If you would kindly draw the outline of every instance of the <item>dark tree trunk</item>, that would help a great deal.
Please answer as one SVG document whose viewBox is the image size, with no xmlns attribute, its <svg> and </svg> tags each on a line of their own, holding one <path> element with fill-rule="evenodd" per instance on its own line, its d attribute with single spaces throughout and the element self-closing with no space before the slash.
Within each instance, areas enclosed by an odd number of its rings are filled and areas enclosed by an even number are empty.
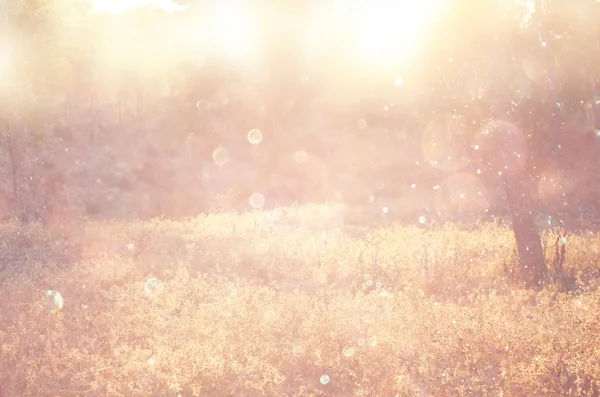
<svg viewBox="0 0 600 397">
<path fill-rule="evenodd" d="M 526 177 L 526 173 L 505 174 L 504 181 L 507 196 L 511 212 L 513 227 L 513 231 L 515 236 L 519 261 L 519 265 L 516 273 L 517 279 L 523 283 L 528 287 L 539 287 L 543 282 L 547 272 L 540 235 L 536 227 L 534 219 L 534 203 L 531 183 Z"/>
</svg>

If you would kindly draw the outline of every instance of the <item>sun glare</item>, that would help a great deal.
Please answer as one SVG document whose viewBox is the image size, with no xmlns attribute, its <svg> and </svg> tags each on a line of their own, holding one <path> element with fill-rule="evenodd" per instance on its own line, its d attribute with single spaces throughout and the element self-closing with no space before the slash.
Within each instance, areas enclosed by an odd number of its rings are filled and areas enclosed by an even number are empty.
<svg viewBox="0 0 600 397">
<path fill-rule="evenodd" d="M 422 42 L 433 16 L 442 11 L 445 0 L 383 0 L 379 1 L 359 0 L 347 3 L 342 0 L 338 0 L 335 4 L 332 21 L 319 21 L 319 27 L 306 26 L 306 48 L 299 48 L 298 52 L 310 51 L 310 47 L 319 47 L 319 43 L 314 43 L 314 33 L 318 33 L 322 40 L 332 32 L 340 27 L 341 18 L 351 22 L 352 27 L 350 31 L 343 29 L 346 33 L 348 42 L 353 42 L 357 56 L 368 65 L 388 65 L 409 60 Z M 224 56 L 229 57 L 237 61 L 248 61 L 250 57 L 256 57 L 259 49 L 253 37 L 254 30 L 252 25 L 261 19 L 254 20 L 257 14 L 250 13 L 250 4 L 238 0 L 226 2 L 215 2 L 211 4 L 209 14 L 203 16 L 208 24 L 201 23 L 207 31 L 199 31 L 195 28 L 191 35 L 199 35 L 210 38 L 209 46 L 222 52 Z M 179 5 L 170 0 L 94 0 L 91 12 L 120 14 L 130 9 L 148 6 L 172 12 L 184 10 L 188 7 Z M 263 20 L 263 23 L 274 22 Z"/>
<path fill-rule="evenodd" d="M 242 1 L 237 0 L 224 3 L 219 3 L 215 4 L 211 18 L 210 24 L 211 28 L 210 37 L 215 50 L 220 51 L 226 57 L 238 61 L 249 61 L 251 57 L 256 56 L 257 49 L 252 38 L 254 31 L 251 25 L 251 18 L 248 18 L 249 10 L 242 9 Z"/>
<path fill-rule="evenodd" d="M 91 11 L 97 13 L 105 13 L 120 14 L 130 9 L 147 6 L 164 10 L 168 12 L 175 12 L 187 10 L 187 6 L 182 6 L 175 3 L 170 0 L 94 0 Z"/>
<path fill-rule="evenodd" d="M 12 50 L 10 46 L 6 43 L 0 42 L 0 89 L 5 88 L 9 85 L 12 79 L 13 67 L 13 61 Z"/>
<path fill-rule="evenodd" d="M 426 32 L 428 25 L 436 14 L 443 11 L 443 0 L 386 0 L 377 2 L 362 0 L 357 3 L 354 13 L 355 23 L 355 39 L 359 57 L 370 64 L 404 62 L 410 58 L 418 48 Z"/>
</svg>

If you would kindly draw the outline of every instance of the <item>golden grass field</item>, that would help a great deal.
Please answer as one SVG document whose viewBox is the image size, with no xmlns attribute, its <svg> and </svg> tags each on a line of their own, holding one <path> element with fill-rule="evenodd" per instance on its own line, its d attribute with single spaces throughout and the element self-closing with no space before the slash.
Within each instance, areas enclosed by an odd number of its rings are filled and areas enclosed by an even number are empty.
<svg viewBox="0 0 600 397">
<path fill-rule="evenodd" d="M 258 213 L 209 215 L 183 221 L 157 220 L 125 223 L 81 221 L 55 226 L 5 224 L 0 227 L 0 396 L 598 396 L 600 391 L 600 296 L 594 276 L 600 249 L 600 237 L 589 230 L 567 237 L 565 270 L 570 276 L 565 293 L 552 285 L 539 291 L 522 290 L 506 281 L 505 270 L 513 264 L 513 235 L 507 226 L 486 223 L 470 229 L 449 225 L 402 226 L 391 222 L 362 229 L 343 226 L 350 216 L 343 207 L 311 205 Z M 47 305 L 46 290 L 57 290 L 65 300 L 61 310 Z M 553 257 L 554 231 L 544 232 L 549 263 Z"/>
</svg>

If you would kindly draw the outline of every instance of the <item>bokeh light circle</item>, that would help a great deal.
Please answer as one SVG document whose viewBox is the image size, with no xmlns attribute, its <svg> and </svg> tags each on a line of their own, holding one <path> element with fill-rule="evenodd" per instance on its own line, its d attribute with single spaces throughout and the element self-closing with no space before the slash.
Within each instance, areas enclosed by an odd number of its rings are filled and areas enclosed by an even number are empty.
<svg viewBox="0 0 600 397">
<path fill-rule="evenodd" d="M 207 112 L 209 111 L 211 107 L 210 102 L 209 102 L 205 100 L 199 100 L 196 105 L 196 107 L 199 111 L 203 112 Z"/>
<path fill-rule="evenodd" d="M 47 290 L 45 294 L 45 304 L 47 309 L 50 310 L 60 310 L 63 308 L 64 304 L 64 300 L 60 292 L 53 290 Z"/>
<path fill-rule="evenodd" d="M 219 147 L 213 151 L 212 157 L 214 162 L 219 166 L 223 166 L 225 164 L 229 161 L 229 152 L 226 148 Z"/>
<path fill-rule="evenodd" d="M 264 206 L 265 202 L 265 199 L 263 195 L 259 193 L 253 193 L 249 199 L 249 203 L 252 208 L 255 209 L 260 209 Z"/>
<path fill-rule="evenodd" d="M 144 287 L 144 292 L 150 297 L 156 296 L 157 295 L 162 291 L 163 287 L 163 285 L 161 281 L 156 278 L 150 278 L 145 282 Z"/>
<path fill-rule="evenodd" d="M 218 90 L 213 96 L 211 99 L 210 106 L 212 108 L 218 109 L 222 109 L 227 106 L 229 102 L 229 99 L 228 94 L 221 90 Z"/>
<path fill-rule="evenodd" d="M 253 129 L 249 131 L 247 136 L 248 140 L 250 143 L 255 145 L 260 144 L 263 140 L 263 136 L 262 132 L 258 129 Z"/>
</svg>

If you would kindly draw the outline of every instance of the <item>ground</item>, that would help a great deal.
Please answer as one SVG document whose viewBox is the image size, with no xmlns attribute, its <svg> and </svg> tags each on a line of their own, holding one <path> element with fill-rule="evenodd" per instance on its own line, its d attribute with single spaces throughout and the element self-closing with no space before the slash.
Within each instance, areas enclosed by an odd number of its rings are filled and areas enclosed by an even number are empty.
<svg viewBox="0 0 600 397">
<path fill-rule="evenodd" d="M 600 331 L 597 258 L 600 252 L 600 238 L 591 230 L 567 236 L 564 286 L 551 284 L 538 291 L 523 290 L 509 281 L 515 241 L 507 225 L 482 223 L 478 228 L 424 224 L 406 226 L 396 223 L 361 228 L 344 226 L 345 207 L 308 205 L 247 214 L 224 213 L 187 219 L 120 222 L 76 221 L 50 226 L 7 223 L 1 227 L 0 396 L 202 395 L 217 396 L 331 396 L 350 395 L 355 396 L 598 395 L 600 386 L 597 341 Z M 556 230 L 544 232 L 549 264 L 553 259 Z"/>
</svg>

